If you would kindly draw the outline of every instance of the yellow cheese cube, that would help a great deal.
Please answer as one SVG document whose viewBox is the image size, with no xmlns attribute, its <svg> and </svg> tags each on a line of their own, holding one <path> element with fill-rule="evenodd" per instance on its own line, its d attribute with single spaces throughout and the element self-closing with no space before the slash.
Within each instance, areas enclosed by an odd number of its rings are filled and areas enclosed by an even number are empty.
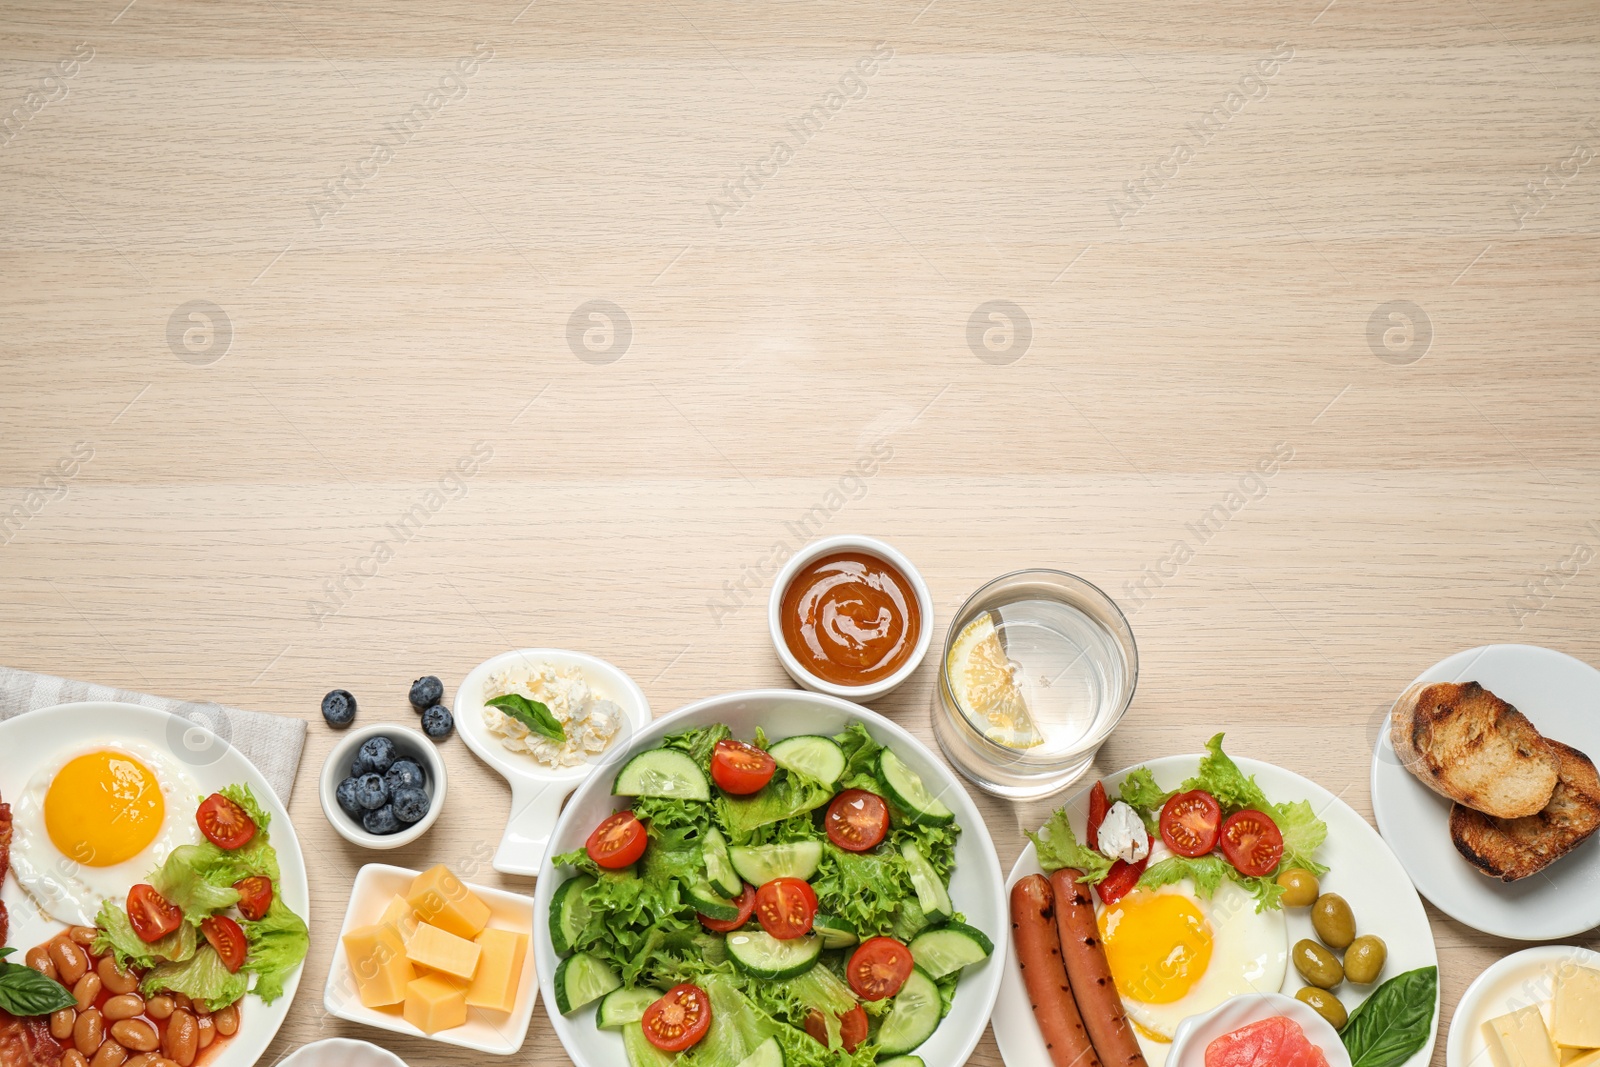
<svg viewBox="0 0 1600 1067">
<path fill-rule="evenodd" d="M 412 980 L 407 986 L 403 1014 L 406 1020 L 427 1034 L 462 1025 L 466 1020 L 465 989 L 461 983 L 437 974 L 429 974 Z"/>
<path fill-rule="evenodd" d="M 403 943 L 410 940 L 421 920 L 417 917 L 408 900 L 403 896 L 395 894 L 378 920 L 378 924 L 392 927 L 400 937 Z"/>
<path fill-rule="evenodd" d="M 415 878 L 406 896 L 421 920 L 463 938 L 474 939 L 486 926 L 491 913 L 489 907 L 475 895 L 444 865 L 437 865 Z"/>
<path fill-rule="evenodd" d="M 1600 1048 L 1600 972 L 1568 963 L 1558 972 L 1552 1015 L 1551 1036 L 1556 1045 L 1567 1048 L 1590 1049 Z"/>
<path fill-rule="evenodd" d="M 1485 1023 L 1484 1030 L 1489 1052 L 1495 1067 L 1559 1067 L 1557 1052 L 1546 1028 L 1538 1006 L 1528 1006 Z"/>
<path fill-rule="evenodd" d="M 515 1004 L 528 943 L 528 934 L 488 927 L 475 939 L 482 952 L 476 973 L 466 995 L 466 1005 L 510 1013 Z"/>
<path fill-rule="evenodd" d="M 428 924 L 421 922 L 403 948 L 411 963 L 467 981 L 473 978 L 481 953 L 477 944 Z"/>
<path fill-rule="evenodd" d="M 380 1007 L 399 1003 L 404 999 L 407 984 L 414 979 L 415 973 L 406 955 L 405 948 L 399 936 L 392 927 L 379 924 L 355 929 L 343 935 L 342 940 L 362 1005 L 369 1007 Z"/>
</svg>

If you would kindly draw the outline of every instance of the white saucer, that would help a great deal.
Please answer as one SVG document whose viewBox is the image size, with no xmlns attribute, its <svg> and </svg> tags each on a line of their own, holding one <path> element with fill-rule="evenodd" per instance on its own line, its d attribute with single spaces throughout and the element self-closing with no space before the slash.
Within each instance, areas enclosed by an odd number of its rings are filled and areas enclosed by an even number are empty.
<svg viewBox="0 0 1600 1067">
<path fill-rule="evenodd" d="M 651 722 L 652 714 L 642 690 L 629 676 L 610 663 L 587 654 L 553 648 L 535 648 L 508 652 L 487 660 L 472 671 L 456 690 L 454 709 L 456 729 L 469 749 L 506 779 L 511 788 L 511 808 L 507 824 L 492 863 L 495 871 L 536 877 L 564 799 L 589 775 L 627 752 L 633 735 Z M 574 768 L 550 769 L 525 754 L 508 751 L 483 723 L 484 689 L 491 674 L 515 666 L 532 667 L 543 662 L 580 669 L 597 695 L 614 701 L 623 711 L 621 729 L 602 754 Z"/>
<path fill-rule="evenodd" d="M 1600 833 L 1537 875 L 1510 884 L 1482 875 L 1453 847 L 1448 826 L 1450 802 L 1424 786 L 1398 761 L 1385 726 L 1375 748 L 1371 779 L 1372 804 L 1378 827 L 1419 891 L 1442 911 L 1471 928 L 1501 937 L 1530 941 L 1571 937 L 1600 924 Z M 1543 734 L 1600 759 L 1600 670 L 1565 654 L 1535 646 L 1491 645 L 1460 652 L 1427 669 L 1414 682 L 1476 682 L 1521 710 Z"/>
<path fill-rule="evenodd" d="M 1490 1020 L 1531 1004 L 1540 1005 L 1547 1026 L 1550 1021 L 1550 1003 L 1555 989 L 1555 977 L 1562 967 L 1574 964 L 1600 970 L 1600 953 L 1574 946 L 1552 945 L 1522 950 L 1498 961 L 1483 972 L 1467 989 L 1455 1010 L 1447 1041 L 1446 1067 L 1491 1067 L 1492 1062 L 1481 1027 Z"/>
</svg>

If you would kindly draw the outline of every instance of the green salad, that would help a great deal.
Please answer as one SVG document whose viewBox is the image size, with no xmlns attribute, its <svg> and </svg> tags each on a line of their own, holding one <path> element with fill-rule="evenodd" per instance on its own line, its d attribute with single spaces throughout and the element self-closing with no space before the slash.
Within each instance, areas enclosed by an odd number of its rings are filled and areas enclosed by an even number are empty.
<svg viewBox="0 0 1600 1067">
<path fill-rule="evenodd" d="M 287 981 L 308 951 L 307 924 L 283 902 L 278 892 L 280 872 L 277 855 L 268 834 L 271 815 L 262 808 L 247 785 L 230 785 L 200 803 L 200 819 L 207 841 L 175 847 L 146 883 L 133 887 L 126 906 L 107 899 L 96 918 L 98 933 L 92 947 L 95 954 L 113 953 L 119 966 L 143 971 L 140 989 L 145 996 L 178 991 L 216 1011 L 251 993 L 269 1003 L 283 995 Z M 213 843 L 219 813 L 222 828 L 234 836 Z"/>
<path fill-rule="evenodd" d="M 552 946 L 563 959 L 554 978 L 557 1008 L 568 1015 L 593 1004 L 595 1026 L 620 1032 L 632 1067 L 833 1067 L 892 1062 L 908 1067 L 921 1063 L 911 1053 L 933 1033 L 950 1006 L 963 967 L 983 961 L 993 950 L 987 935 L 965 924 L 948 895 L 959 829 L 951 811 L 892 750 L 877 743 L 860 723 L 835 736 L 803 735 L 770 742 L 760 731 L 746 744 L 721 725 L 668 734 L 660 746 L 633 755 L 618 773 L 612 791 L 632 802 L 597 825 L 584 848 L 555 857 L 555 865 L 575 872 L 554 890 L 549 915 Z"/>
</svg>

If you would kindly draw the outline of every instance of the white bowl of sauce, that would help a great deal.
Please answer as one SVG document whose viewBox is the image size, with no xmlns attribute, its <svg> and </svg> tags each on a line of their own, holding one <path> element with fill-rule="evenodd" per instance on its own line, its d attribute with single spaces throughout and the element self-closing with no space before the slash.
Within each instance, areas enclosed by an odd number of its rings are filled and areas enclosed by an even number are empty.
<svg viewBox="0 0 1600 1067">
<path fill-rule="evenodd" d="M 880 696 L 900 685 L 922 663 L 930 645 L 934 608 L 925 582 L 907 558 L 886 543 L 864 536 L 842 535 L 816 541 L 788 560 L 775 579 L 769 602 L 769 631 L 780 661 L 793 680 L 806 689 L 858 701 Z"/>
</svg>

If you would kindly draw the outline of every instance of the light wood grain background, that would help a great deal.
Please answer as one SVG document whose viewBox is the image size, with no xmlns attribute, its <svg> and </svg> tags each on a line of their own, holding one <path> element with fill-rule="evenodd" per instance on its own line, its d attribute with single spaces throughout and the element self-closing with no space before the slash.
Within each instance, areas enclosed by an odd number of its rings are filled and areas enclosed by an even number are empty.
<svg viewBox="0 0 1600 1067">
<path fill-rule="evenodd" d="M 417 1063 L 467 1063 L 468 1056 L 327 1019 L 319 990 L 359 853 L 326 827 L 313 783 L 333 736 L 316 720 L 320 694 L 337 685 L 359 695 L 363 721 L 406 720 L 409 680 L 430 671 L 453 685 L 489 654 L 530 644 L 583 648 L 621 665 L 661 712 L 712 692 L 787 683 L 768 644 L 762 607 L 775 553 L 817 533 L 865 532 L 891 540 L 922 568 L 942 617 L 988 577 L 1025 565 L 1061 566 L 1101 584 L 1129 608 L 1143 655 L 1138 696 L 1099 768 L 1190 750 L 1224 727 L 1232 748 L 1310 775 L 1368 814 L 1367 759 L 1383 709 L 1409 679 L 1442 656 L 1483 642 L 1530 641 L 1600 661 L 1598 563 L 1570 564 L 1577 545 L 1600 551 L 1598 11 L 1589 0 L 1044 2 L 499 2 L 5 0 L 0 6 L 0 661 L 15 666 L 314 719 L 291 809 L 312 861 L 315 942 L 297 1004 L 268 1057 L 337 1033 L 377 1039 Z M 507 790 L 453 739 L 450 805 L 424 841 L 385 860 L 467 863 L 499 838 Z M 1449 1010 L 1473 976 L 1512 947 L 1431 912 Z M 632 337 L 611 363 L 568 343 L 569 318 L 591 299 L 623 308 Z M 1032 339 L 1005 352 L 968 347 L 968 319 L 993 299 L 1020 307 Z M 1202 543 L 1188 528 L 1280 442 L 1294 454 Z M 877 708 L 928 739 L 933 675 L 928 666 Z M 1045 808 L 983 802 L 1005 866 Z M 520 1061 L 566 1062 L 540 1007 Z M 877 441 L 893 453 L 870 479 L 846 477 Z M 448 478 L 473 447 L 493 451 L 470 479 Z M 815 105 L 826 118 L 803 144 L 790 125 Z M 419 504 L 429 515 L 413 536 L 385 532 Z M 1378 309 L 1394 300 L 1414 304 L 1411 333 Z M 191 301 L 209 301 L 215 333 L 184 317 Z M 972 1062 L 999 1063 L 987 1036 Z"/>
</svg>

